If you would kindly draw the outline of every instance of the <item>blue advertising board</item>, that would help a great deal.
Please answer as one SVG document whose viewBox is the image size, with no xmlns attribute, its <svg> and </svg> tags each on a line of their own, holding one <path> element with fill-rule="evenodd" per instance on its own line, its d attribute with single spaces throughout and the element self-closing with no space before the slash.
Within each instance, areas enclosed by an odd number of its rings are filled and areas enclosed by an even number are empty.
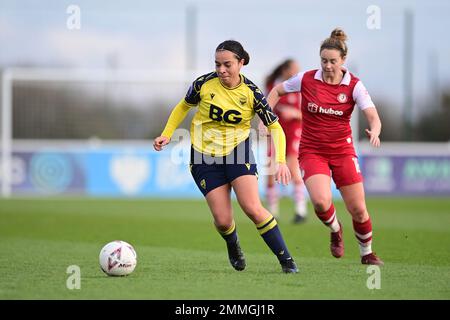
<svg viewBox="0 0 450 320">
<path fill-rule="evenodd" d="M 14 152 L 12 160 L 12 194 L 31 195 L 67 195 L 71 194 L 106 197 L 155 197 L 202 198 L 201 194 L 194 182 L 189 171 L 189 144 L 174 144 L 159 152 L 140 146 L 127 146 L 68 149 L 64 151 L 46 150 L 19 152 Z M 364 177 L 364 184 L 367 195 L 399 195 L 450 196 L 450 156 L 414 156 L 410 155 L 398 156 L 366 155 L 360 157 L 360 164 Z M 256 157 L 258 164 L 260 194 L 264 197 L 267 171 L 265 151 L 257 150 Z M 281 195 L 292 194 L 292 185 L 280 189 Z M 339 193 L 332 182 L 333 197 L 340 197 Z"/>
</svg>

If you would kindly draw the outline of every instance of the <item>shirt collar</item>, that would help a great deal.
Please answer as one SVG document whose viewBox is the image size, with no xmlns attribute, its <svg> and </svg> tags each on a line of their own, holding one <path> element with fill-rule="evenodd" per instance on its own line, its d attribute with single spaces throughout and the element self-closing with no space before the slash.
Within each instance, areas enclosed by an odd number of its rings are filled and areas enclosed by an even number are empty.
<svg viewBox="0 0 450 320">
<path fill-rule="evenodd" d="M 340 85 L 347 85 L 347 87 L 350 83 L 351 79 L 350 71 L 349 73 L 348 69 L 347 69 L 343 67 L 342 70 L 344 71 L 344 75 L 340 83 Z M 314 77 L 315 80 L 319 80 L 323 82 L 322 73 L 322 69 L 318 69 L 315 74 Z"/>
</svg>

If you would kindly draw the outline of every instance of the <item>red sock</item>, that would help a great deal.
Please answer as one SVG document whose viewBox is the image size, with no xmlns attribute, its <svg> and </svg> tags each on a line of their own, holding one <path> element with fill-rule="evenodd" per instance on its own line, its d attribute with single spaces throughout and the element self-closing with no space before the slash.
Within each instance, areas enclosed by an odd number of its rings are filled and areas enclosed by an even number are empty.
<svg viewBox="0 0 450 320">
<path fill-rule="evenodd" d="M 330 207 L 327 211 L 323 212 L 321 212 L 315 211 L 318 217 L 325 225 L 329 226 L 333 223 L 336 218 L 335 212 L 335 208 L 333 204 L 333 202 Z"/>
<path fill-rule="evenodd" d="M 362 223 L 357 222 L 353 220 L 353 226 L 355 233 L 355 235 L 359 243 L 363 245 L 365 244 L 369 244 L 371 242 L 372 238 L 372 226 L 370 216 L 369 219 L 366 221 Z"/>
</svg>

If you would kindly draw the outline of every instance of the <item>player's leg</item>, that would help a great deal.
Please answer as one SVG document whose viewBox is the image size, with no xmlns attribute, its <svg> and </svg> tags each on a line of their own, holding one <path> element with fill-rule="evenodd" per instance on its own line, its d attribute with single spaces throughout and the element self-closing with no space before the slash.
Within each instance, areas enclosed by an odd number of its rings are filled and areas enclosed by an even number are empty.
<svg viewBox="0 0 450 320">
<path fill-rule="evenodd" d="M 206 194 L 205 198 L 212 214 L 214 220 L 214 224 L 217 230 L 221 233 L 225 233 L 231 229 L 235 225 L 233 215 L 231 200 L 231 187 L 228 183 L 212 190 Z"/>
<path fill-rule="evenodd" d="M 266 199 L 268 208 L 274 217 L 278 218 L 279 216 L 279 190 L 278 186 L 275 182 L 275 178 L 274 175 L 269 175 L 267 176 L 267 180 Z"/>
<path fill-rule="evenodd" d="M 316 214 L 323 224 L 330 228 L 330 251 L 334 257 L 339 258 L 344 255 L 344 246 L 342 234 L 342 224 L 338 221 L 334 205 L 332 201 L 331 185 L 331 180 L 330 176 L 322 174 L 317 174 L 310 177 L 305 180 L 305 184 L 307 189 Z"/>
<path fill-rule="evenodd" d="M 298 156 L 294 154 L 288 154 L 287 159 L 287 164 L 289 169 L 291 173 L 293 186 L 293 195 L 295 206 L 295 215 L 293 221 L 295 223 L 300 223 L 304 222 L 307 214 L 307 204 L 305 192 L 305 187 L 301 176 L 299 167 Z"/>
<path fill-rule="evenodd" d="M 300 171 L 299 166 L 299 162 L 298 158 L 301 135 L 301 127 L 294 127 L 286 126 L 286 146 L 287 164 L 291 173 L 292 177 L 293 189 L 293 198 L 295 206 L 295 214 L 293 219 L 293 223 L 300 223 L 304 222 L 307 214 L 307 206 L 305 194 L 306 192 L 302 177 Z"/>
<path fill-rule="evenodd" d="M 372 227 L 370 217 L 366 207 L 364 190 L 362 181 L 363 179 L 358 162 L 357 156 L 348 155 L 350 156 L 340 157 L 331 160 L 331 165 L 333 172 L 333 179 L 342 196 L 347 209 L 352 216 L 354 232 L 359 244 L 360 252 L 362 259 L 362 263 L 367 264 L 382 264 L 382 261 L 373 254 L 371 246 L 372 240 Z"/>
<path fill-rule="evenodd" d="M 226 241 L 229 259 L 232 266 L 239 271 L 244 270 L 246 265 L 244 256 L 240 246 L 235 223 L 233 218 L 233 214 L 230 194 L 231 188 L 229 184 L 225 184 L 214 189 L 208 192 L 205 197 L 213 217 L 216 228 L 225 241 Z"/>
<path fill-rule="evenodd" d="M 231 184 L 236 194 L 238 202 L 245 213 L 255 224 L 260 234 L 265 242 L 276 256 L 281 264 L 283 272 L 288 273 L 293 273 L 298 272 L 298 270 L 293 259 L 288 250 L 276 221 L 274 217 L 262 206 L 259 195 L 257 179 L 256 175 L 246 174 L 245 175 L 241 175 L 232 180 Z"/>
<path fill-rule="evenodd" d="M 344 246 L 342 234 L 342 224 L 338 221 L 335 208 L 332 202 L 331 183 L 330 170 L 328 160 L 322 157 L 314 155 L 305 155 L 300 157 L 300 168 L 302 172 L 302 175 L 317 217 L 327 226 L 331 229 L 330 240 L 330 251 L 334 257 L 339 258 L 343 256 L 344 252 Z"/>
<path fill-rule="evenodd" d="M 196 184 L 199 189 L 205 197 L 214 219 L 214 223 L 218 231 L 226 242 L 230 262 L 236 270 L 243 270 L 245 267 L 245 259 L 240 247 L 232 210 L 231 201 L 231 187 L 226 178 L 226 165 L 213 163 L 216 159 L 210 157 L 208 158 L 191 148 L 191 157 L 190 170 Z"/>
<path fill-rule="evenodd" d="M 352 217 L 353 223 L 353 227 L 359 246 L 361 261 L 364 264 L 369 264 L 382 265 L 383 263 L 372 251 L 372 225 L 370 217 L 366 207 L 364 190 L 362 181 L 354 184 L 340 187 L 341 194 L 347 209 Z"/>
</svg>

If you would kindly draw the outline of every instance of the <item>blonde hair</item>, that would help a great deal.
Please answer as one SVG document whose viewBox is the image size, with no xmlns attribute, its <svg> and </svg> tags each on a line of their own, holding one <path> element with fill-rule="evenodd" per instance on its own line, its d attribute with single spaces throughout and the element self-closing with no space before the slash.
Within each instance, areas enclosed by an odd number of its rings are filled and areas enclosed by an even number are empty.
<svg viewBox="0 0 450 320">
<path fill-rule="evenodd" d="M 342 59 L 343 58 L 347 57 L 348 48 L 345 41 L 347 40 L 347 36 L 344 31 L 340 28 L 335 28 L 331 33 L 330 37 L 324 40 L 322 43 L 320 48 L 320 52 L 325 49 L 334 49 L 340 51 Z"/>
</svg>

